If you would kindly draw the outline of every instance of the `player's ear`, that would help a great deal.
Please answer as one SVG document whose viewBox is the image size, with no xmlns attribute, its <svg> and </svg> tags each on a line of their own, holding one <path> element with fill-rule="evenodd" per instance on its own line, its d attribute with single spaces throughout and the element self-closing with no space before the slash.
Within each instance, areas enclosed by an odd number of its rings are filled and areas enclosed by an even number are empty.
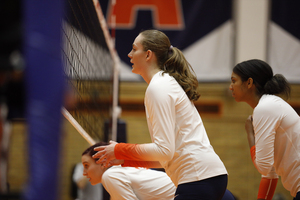
<svg viewBox="0 0 300 200">
<path fill-rule="evenodd" d="M 249 89 L 253 86 L 254 86 L 254 82 L 252 78 L 250 78 L 252 77 L 248 78 L 247 83 L 248 90 Z"/>
<path fill-rule="evenodd" d="M 147 50 L 146 53 L 146 59 L 151 59 L 153 55 L 153 52 L 151 50 Z"/>
</svg>

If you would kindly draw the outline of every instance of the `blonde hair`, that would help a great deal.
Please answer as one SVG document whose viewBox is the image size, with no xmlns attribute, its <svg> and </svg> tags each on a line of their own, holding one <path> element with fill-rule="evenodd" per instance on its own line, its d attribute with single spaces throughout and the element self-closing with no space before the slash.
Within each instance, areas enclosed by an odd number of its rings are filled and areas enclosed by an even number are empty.
<svg viewBox="0 0 300 200">
<path fill-rule="evenodd" d="M 157 61 L 159 68 L 170 75 L 174 77 L 179 84 L 183 89 L 191 101 L 195 101 L 199 99 L 200 95 L 198 88 L 198 81 L 194 71 L 189 63 L 188 63 L 183 54 L 178 48 L 172 47 L 169 39 L 163 32 L 156 30 L 145 30 L 140 33 L 143 37 L 142 42 L 141 42 L 145 51 L 150 50 L 156 55 Z"/>
</svg>

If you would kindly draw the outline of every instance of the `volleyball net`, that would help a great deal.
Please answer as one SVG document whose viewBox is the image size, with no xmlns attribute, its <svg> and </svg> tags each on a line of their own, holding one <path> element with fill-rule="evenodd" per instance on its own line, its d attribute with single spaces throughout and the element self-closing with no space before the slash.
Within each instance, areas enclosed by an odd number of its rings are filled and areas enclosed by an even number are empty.
<svg viewBox="0 0 300 200">
<path fill-rule="evenodd" d="M 65 117 L 91 145 L 97 141 L 104 141 L 104 125 L 105 121 L 109 120 L 111 124 L 108 139 L 116 140 L 117 129 L 118 107 L 118 68 L 119 58 L 114 48 L 114 44 L 109 32 L 100 6 L 98 0 L 68 0 L 66 3 L 66 12 L 64 17 L 62 30 L 63 40 L 62 54 L 65 73 L 69 88 L 69 93 L 78 100 L 75 106 L 68 108 L 63 108 L 62 111 Z"/>
</svg>

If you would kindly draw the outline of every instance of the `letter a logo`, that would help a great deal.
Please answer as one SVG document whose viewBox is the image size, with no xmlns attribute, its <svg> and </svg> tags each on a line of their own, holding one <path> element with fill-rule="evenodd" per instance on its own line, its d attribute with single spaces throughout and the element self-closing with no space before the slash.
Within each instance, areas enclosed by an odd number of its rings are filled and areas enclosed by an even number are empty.
<svg viewBox="0 0 300 200">
<path fill-rule="evenodd" d="M 114 0 L 110 0 L 107 15 L 107 21 L 109 27 L 114 27 L 117 29 L 133 29 L 135 26 L 138 10 L 149 10 L 152 12 L 152 16 L 153 26 L 158 29 L 165 29 L 180 30 L 184 29 L 184 22 L 181 4 L 181 0 L 117 0 L 114 6 L 110 3 Z"/>
</svg>

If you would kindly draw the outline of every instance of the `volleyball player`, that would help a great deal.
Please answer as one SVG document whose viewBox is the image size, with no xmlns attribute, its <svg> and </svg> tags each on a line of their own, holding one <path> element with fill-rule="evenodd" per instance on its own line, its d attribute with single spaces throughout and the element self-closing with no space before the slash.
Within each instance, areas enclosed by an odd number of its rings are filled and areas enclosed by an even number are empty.
<svg viewBox="0 0 300 200">
<path fill-rule="evenodd" d="M 96 143 L 96 144 L 86 149 L 82 154 L 82 164 L 84 169 L 82 174 L 88 178 L 92 185 L 97 185 L 95 184 L 101 183 L 110 195 L 112 200 L 139 200 L 159 200 L 163 199 L 166 200 L 170 200 L 174 198 L 175 189 L 176 189 L 174 185 L 168 176 L 164 172 L 160 171 L 143 168 L 125 167 L 117 166 L 107 167 L 102 167 L 102 164 L 97 164 L 95 159 L 91 156 L 97 152 L 93 149 L 103 145 L 106 143 Z"/>
<path fill-rule="evenodd" d="M 281 176 L 281 180 L 284 187 L 289 191 L 295 200 L 300 200 L 300 117 L 290 105 L 278 95 L 289 97 L 290 93 L 290 86 L 284 76 L 280 74 L 273 75 L 272 68 L 264 61 L 254 59 L 239 63 L 234 67 L 231 78 L 230 90 L 232 91 L 232 95 L 237 102 L 245 102 L 253 108 L 253 113 L 246 121 L 245 127 L 250 148 L 252 160 L 256 168 L 262 175 L 261 182 L 259 188 L 258 199 L 264 199 L 271 200 L 277 184 L 278 176 Z"/>
<path fill-rule="evenodd" d="M 177 48 L 172 46 L 169 39 L 163 32 L 156 30 L 147 30 L 141 32 L 134 40 L 131 51 L 128 55 L 132 64 L 132 72 L 141 75 L 148 84 L 145 96 L 145 104 L 147 121 L 152 143 L 144 144 L 112 143 L 108 146 L 95 148 L 99 152 L 93 157 L 100 158 L 97 162 L 108 166 L 116 162 L 125 166 L 156 168 L 164 168 L 176 187 L 175 200 L 188 200 L 192 199 L 213 200 L 221 200 L 226 190 L 227 184 L 227 171 L 223 163 L 212 147 L 200 116 L 193 103 L 201 96 L 197 90 L 198 81 L 192 68 L 185 58 L 182 52 Z"/>
<path fill-rule="evenodd" d="M 91 157 L 97 152 L 93 149 L 95 148 L 107 144 L 105 143 L 97 143 L 86 149 L 82 154 L 83 175 L 87 177 L 92 185 L 95 185 L 101 183 L 105 188 L 110 195 L 112 200 L 133 200 L 137 199 L 144 200 L 162 200 L 160 199 L 169 200 L 174 199 L 174 195 L 176 188 L 168 176 L 164 172 L 160 171 L 143 168 L 125 167 L 117 166 L 107 167 L 102 167 L 102 164 L 97 164 L 95 160 L 98 160 Z M 227 189 L 222 199 L 223 200 L 236 200 L 232 193 Z"/>
</svg>

